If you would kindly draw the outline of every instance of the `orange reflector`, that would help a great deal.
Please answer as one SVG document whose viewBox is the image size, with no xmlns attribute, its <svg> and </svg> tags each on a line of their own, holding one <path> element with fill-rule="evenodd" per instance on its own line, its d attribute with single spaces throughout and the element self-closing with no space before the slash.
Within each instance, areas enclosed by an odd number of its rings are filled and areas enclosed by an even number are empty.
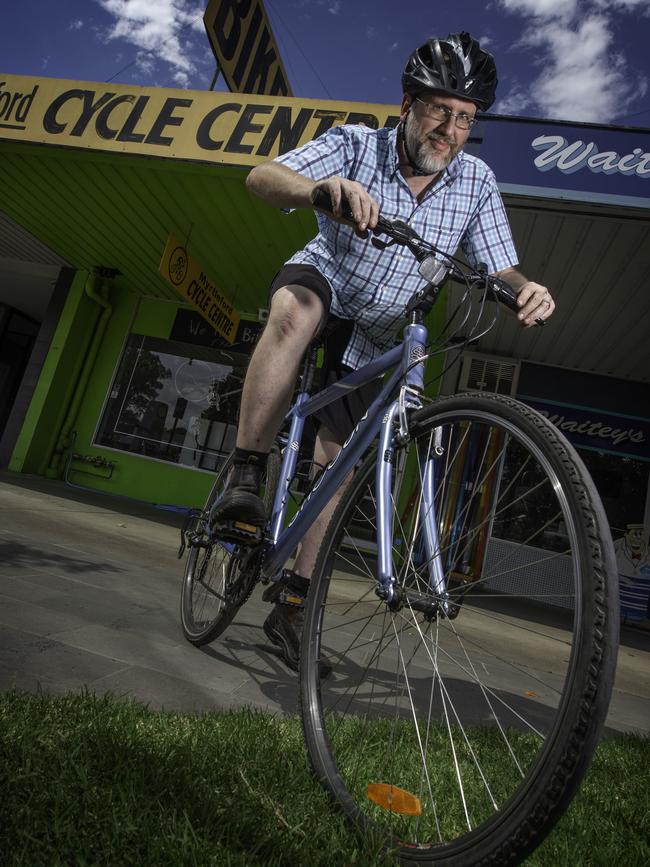
<svg viewBox="0 0 650 867">
<path fill-rule="evenodd" d="M 237 529 L 241 529 L 245 531 L 254 534 L 258 528 L 253 525 L 243 522 L 237 521 L 233 523 Z"/>
<path fill-rule="evenodd" d="M 418 797 L 403 789 L 389 784 L 369 784 L 366 790 L 366 794 L 368 798 L 379 806 L 398 814 L 416 816 L 421 815 L 422 811 L 421 801 Z"/>
</svg>

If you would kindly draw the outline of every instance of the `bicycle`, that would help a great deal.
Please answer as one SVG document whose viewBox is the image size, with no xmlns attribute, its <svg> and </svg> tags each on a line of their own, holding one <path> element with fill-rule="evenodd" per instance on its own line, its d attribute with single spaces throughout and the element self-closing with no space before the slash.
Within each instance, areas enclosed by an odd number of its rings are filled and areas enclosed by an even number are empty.
<svg viewBox="0 0 650 867">
<path fill-rule="evenodd" d="M 470 340 L 485 323 L 494 299 L 516 308 L 515 293 L 507 284 L 436 250 L 403 223 L 381 218 L 371 242 L 381 245 L 400 243 L 415 255 L 426 286 L 409 299 L 402 343 L 334 385 L 310 396 L 316 350 L 312 346 L 304 362 L 300 388 L 288 416 L 290 428 L 270 455 L 265 496 L 270 523 L 262 539 L 220 542 L 210 530 L 210 512 L 225 486 L 230 460 L 220 471 L 204 508 L 193 515 L 183 537 L 190 550 L 183 583 L 181 618 L 186 638 L 199 646 L 224 631 L 257 582 L 277 581 L 302 536 L 342 481 L 355 471 L 324 535 L 308 596 L 300 665 L 301 714 L 310 763 L 318 779 L 351 821 L 397 850 L 403 863 L 458 865 L 519 863 L 547 835 L 568 804 L 583 777 L 602 730 L 613 682 L 618 633 L 616 565 L 606 517 L 595 487 L 577 453 L 558 430 L 539 413 L 509 397 L 470 393 L 430 400 L 424 396 L 424 361 L 435 352 L 453 352 L 452 316 L 440 333 L 437 350 L 429 350 L 425 318 L 449 278 L 467 289 L 455 314 Z M 348 390 L 389 372 L 380 392 L 335 459 L 316 477 L 293 519 L 284 523 L 306 417 Z M 322 680 L 319 661 L 326 651 L 334 670 Z M 471 298 L 479 290 L 478 314 Z"/>
</svg>

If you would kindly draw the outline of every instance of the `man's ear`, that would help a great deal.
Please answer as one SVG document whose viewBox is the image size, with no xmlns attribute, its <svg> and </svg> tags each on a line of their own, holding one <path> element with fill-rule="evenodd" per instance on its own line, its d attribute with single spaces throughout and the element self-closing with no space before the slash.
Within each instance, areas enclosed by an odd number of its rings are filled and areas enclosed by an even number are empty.
<svg viewBox="0 0 650 867">
<path fill-rule="evenodd" d="M 402 101 L 400 111 L 400 121 L 405 122 L 408 111 L 413 101 L 412 95 L 404 93 Z"/>
</svg>

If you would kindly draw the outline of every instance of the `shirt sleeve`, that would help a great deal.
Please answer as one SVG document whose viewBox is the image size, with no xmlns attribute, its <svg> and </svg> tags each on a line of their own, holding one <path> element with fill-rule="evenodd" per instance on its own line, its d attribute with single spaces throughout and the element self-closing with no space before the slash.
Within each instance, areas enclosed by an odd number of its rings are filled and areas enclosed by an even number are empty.
<svg viewBox="0 0 650 867">
<path fill-rule="evenodd" d="M 506 211 L 493 174 L 491 171 L 485 181 L 477 210 L 472 217 L 462 240 L 461 247 L 471 265 L 475 267 L 480 263 L 486 263 L 489 273 L 493 274 L 506 268 L 515 267 L 518 263 L 517 255 Z"/>
<path fill-rule="evenodd" d="M 330 129 L 315 139 L 296 149 L 281 155 L 274 160 L 315 181 L 336 175 L 346 177 L 354 164 L 354 150 L 349 131 L 343 126 L 338 126 Z"/>
</svg>

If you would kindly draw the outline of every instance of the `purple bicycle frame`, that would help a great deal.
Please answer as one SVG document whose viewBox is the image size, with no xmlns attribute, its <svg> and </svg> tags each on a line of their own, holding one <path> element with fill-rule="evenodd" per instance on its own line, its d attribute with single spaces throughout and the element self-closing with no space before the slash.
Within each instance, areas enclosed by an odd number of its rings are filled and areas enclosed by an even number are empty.
<svg viewBox="0 0 650 867">
<path fill-rule="evenodd" d="M 299 393 L 287 417 L 291 419 L 288 440 L 284 453 L 270 521 L 271 544 L 265 554 L 261 569 L 262 577 L 269 579 L 278 578 L 284 565 L 304 535 L 379 432 L 376 478 L 378 536 L 378 591 L 389 603 L 394 595 L 391 551 L 393 543 L 391 508 L 392 464 L 391 459 L 395 416 L 399 410 L 399 402 L 395 399 L 386 407 L 387 402 L 403 378 L 406 385 L 419 391 L 423 389 L 424 363 L 416 363 L 426 354 L 427 328 L 420 324 L 407 324 L 401 344 L 312 397 L 303 391 Z M 341 397 L 344 392 L 354 390 L 381 376 L 397 365 L 392 374 L 342 447 L 336 458 L 329 463 L 302 502 L 298 511 L 287 527 L 283 529 L 288 501 L 289 484 L 295 472 L 306 417 Z M 429 455 L 420 457 L 420 469 L 423 486 L 422 516 L 432 589 L 440 592 L 444 590 L 433 498 L 434 488 L 434 461 Z"/>
</svg>

